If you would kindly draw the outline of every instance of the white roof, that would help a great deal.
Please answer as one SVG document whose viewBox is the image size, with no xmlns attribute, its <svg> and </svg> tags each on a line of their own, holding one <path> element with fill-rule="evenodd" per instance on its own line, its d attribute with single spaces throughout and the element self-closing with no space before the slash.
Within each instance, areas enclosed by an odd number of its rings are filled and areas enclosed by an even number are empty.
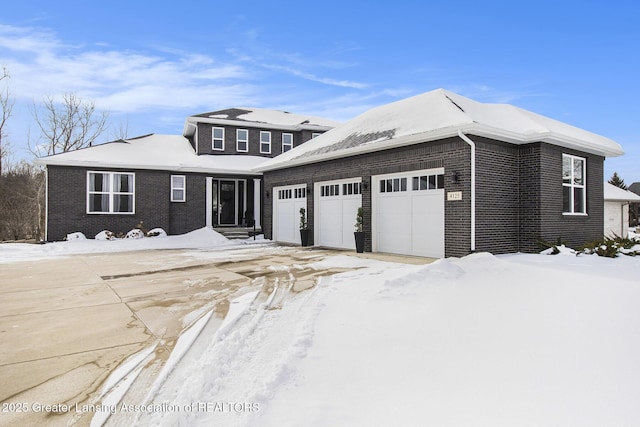
<svg viewBox="0 0 640 427">
<path fill-rule="evenodd" d="M 515 144 L 543 142 L 609 157 L 624 154 L 621 146 L 613 140 L 529 111 L 508 104 L 487 104 L 478 102 L 443 89 L 438 89 L 426 93 L 378 107 L 368 111 L 344 124 L 329 131 L 296 148 L 265 163 L 259 170 L 271 170 L 301 164 L 311 163 L 440 139 L 457 135 L 459 130 L 472 135 L 482 136 Z"/>
<path fill-rule="evenodd" d="M 630 191 L 621 188 L 611 184 L 605 181 L 604 186 L 604 201 L 619 201 L 640 202 L 640 196 Z"/>
<path fill-rule="evenodd" d="M 213 112 L 194 115 L 187 118 L 184 126 L 183 135 L 192 135 L 195 130 L 195 123 L 209 123 L 223 125 L 230 125 L 246 127 L 259 127 L 269 129 L 278 129 L 295 131 L 304 130 L 311 130 L 326 131 L 339 125 L 339 123 L 328 119 L 314 116 L 295 114 L 284 111 L 267 109 L 244 107 L 237 107 Z"/>
<path fill-rule="evenodd" d="M 244 155 L 197 155 L 189 142 L 185 137 L 178 135 L 161 135 L 153 134 L 147 136 L 125 140 L 115 141 L 78 150 L 54 155 L 37 159 L 36 163 L 48 165 L 112 168 L 166 170 L 180 172 L 199 172 L 237 174 L 256 173 L 250 171 L 265 161 L 264 157 Z"/>
</svg>

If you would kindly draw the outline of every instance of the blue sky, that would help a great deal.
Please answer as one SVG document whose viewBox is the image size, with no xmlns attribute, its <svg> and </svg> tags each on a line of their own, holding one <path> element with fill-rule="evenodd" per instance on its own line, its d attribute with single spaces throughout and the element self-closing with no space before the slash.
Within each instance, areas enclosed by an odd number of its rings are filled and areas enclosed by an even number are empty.
<svg viewBox="0 0 640 427">
<path fill-rule="evenodd" d="M 344 121 L 373 107 L 441 87 L 483 102 L 507 102 L 617 140 L 628 154 L 605 161 L 605 179 L 617 170 L 628 184 L 640 180 L 640 46 L 640 4 L 634 1 L 546 1 L 525 2 L 501 1 L 406 1 L 379 3 L 326 0 L 322 2 L 261 1 L 225 2 L 186 1 L 170 4 L 113 0 L 109 2 L 67 1 L 19 1 L 3 5 L 0 17 L 0 65 L 6 66 L 12 78 L 5 80 L 15 100 L 14 114 L 7 126 L 15 158 L 31 158 L 24 148 L 29 128 L 33 139 L 37 134 L 30 109 L 44 97 L 73 92 L 110 112 L 111 131 L 102 138 L 109 141 L 120 126 L 127 126 L 129 136 L 156 133 L 180 134 L 186 116 L 236 105 L 280 109 Z"/>
</svg>

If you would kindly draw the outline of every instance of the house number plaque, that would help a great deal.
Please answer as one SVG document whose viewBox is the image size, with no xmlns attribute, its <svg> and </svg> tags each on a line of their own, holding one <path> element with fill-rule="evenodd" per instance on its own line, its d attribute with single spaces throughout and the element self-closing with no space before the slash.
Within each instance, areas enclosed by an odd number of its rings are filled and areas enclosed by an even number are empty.
<svg viewBox="0 0 640 427">
<path fill-rule="evenodd" d="M 447 201 L 458 201 L 462 200 L 462 191 L 458 191 L 454 192 L 447 192 Z"/>
</svg>

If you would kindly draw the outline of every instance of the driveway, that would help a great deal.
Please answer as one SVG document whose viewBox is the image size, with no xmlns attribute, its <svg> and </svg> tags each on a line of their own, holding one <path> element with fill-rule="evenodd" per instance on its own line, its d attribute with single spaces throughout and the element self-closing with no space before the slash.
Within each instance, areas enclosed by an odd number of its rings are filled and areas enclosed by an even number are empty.
<svg viewBox="0 0 640 427">
<path fill-rule="evenodd" d="M 129 356 L 157 343 L 154 363 L 141 377 L 153 378 L 166 360 L 180 334 L 206 313 L 213 310 L 214 320 L 220 322 L 227 312 L 230 300 L 251 290 L 261 289 L 267 294 L 276 282 L 288 281 L 292 291 L 300 291 L 313 286 L 319 276 L 328 275 L 345 270 L 311 268 L 308 264 L 342 252 L 269 245 L 217 251 L 161 250 L 98 255 L 82 255 L 52 260 L 0 264 L 0 337 L 2 344 L 0 351 L 1 402 L 0 425 L 89 425 L 92 414 L 77 412 L 74 408 L 87 402 L 98 393 L 109 374 Z M 392 257 L 368 254 L 389 261 L 425 263 L 431 260 L 420 258 Z"/>
</svg>

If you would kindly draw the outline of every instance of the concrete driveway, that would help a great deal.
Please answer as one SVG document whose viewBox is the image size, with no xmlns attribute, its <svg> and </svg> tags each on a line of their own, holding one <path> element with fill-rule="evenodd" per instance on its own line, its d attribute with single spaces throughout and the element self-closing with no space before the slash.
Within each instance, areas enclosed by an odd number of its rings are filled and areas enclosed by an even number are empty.
<svg viewBox="0 0 640 427">
<path fill-rule="evenodd" d="M 316 270 L 304 266 L 338 252 L 269 245 L 220 251 L 164 250 L 97 255 L 82 255 L 52 260 L 0 264 L 0 399 L 2 403 L 0 425 L 89 425 L 92 414 L 84 414 L 64 408 L 83 404 L 98 392 L 106 378 L 127 357 L 156 343 L 156 365 L 145 374 L 152 377 L 167 358 L 181 332 L 211 310 L 219 320 L 225 316 L 231 299 L 252 289 L 262 289 L 267 293 L 275 280 L 294 280 L 293 291 L 299 291 L 314 285 L 318 276 L 334 274 L 342 269 Z M 392 261 L 427 263 L 428 259 L 375 256 Z"/>
</svg>

